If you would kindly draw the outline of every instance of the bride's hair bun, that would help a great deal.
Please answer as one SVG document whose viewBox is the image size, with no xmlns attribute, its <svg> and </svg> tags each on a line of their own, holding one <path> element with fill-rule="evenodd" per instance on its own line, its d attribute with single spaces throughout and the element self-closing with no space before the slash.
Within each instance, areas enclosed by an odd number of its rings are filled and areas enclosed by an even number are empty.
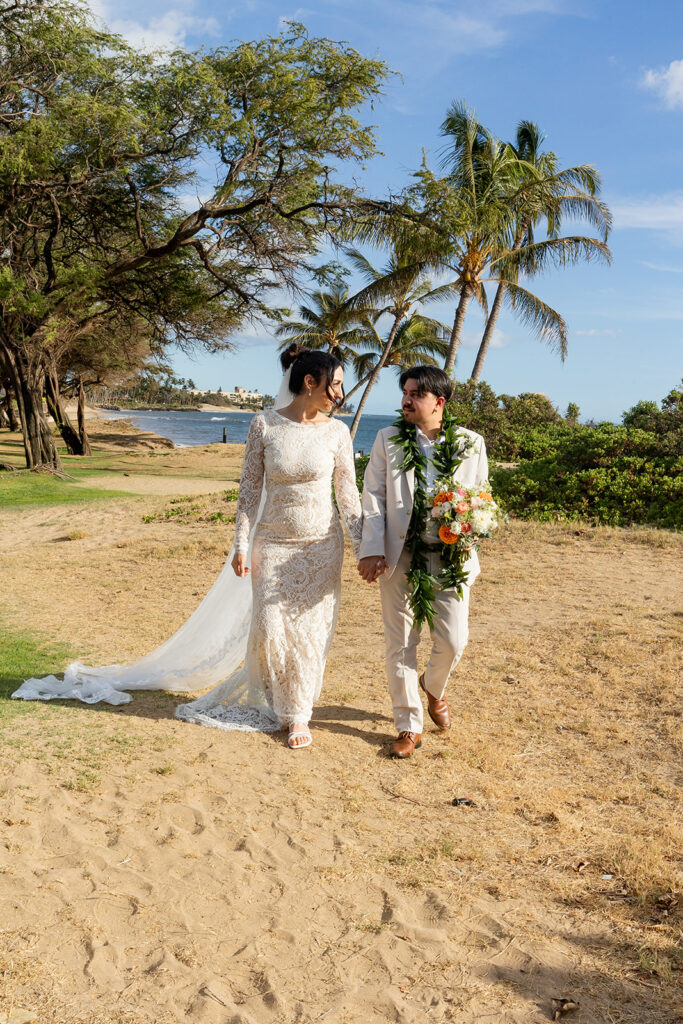
<svg viewBox="0 0 683 1024">
<path fill-rule="evenodd" d="M 341 405 L 344 398 L 340 399 L 333 391 L 332 386 L 335 371 L 343 365 L 337 357 L 328 352 L 302 347 L 293 342 L 281 355 L 281 362 L 284 372 L 290 371 L 288 386 L 291 393 L 297 396 L 304 389 L 306 376 L 311 376 L 317 386 L 325 378 L 328 397 L 335 404 Z"/>
<path fill-rule="evenodd" d="M 287 371 L 292 364 L 300 357 L 305 354 L 308 350 L 300 346 L 296 343 L 292 343 L 281 355 L 280 359 L 283 371 Z"/>
</svg>

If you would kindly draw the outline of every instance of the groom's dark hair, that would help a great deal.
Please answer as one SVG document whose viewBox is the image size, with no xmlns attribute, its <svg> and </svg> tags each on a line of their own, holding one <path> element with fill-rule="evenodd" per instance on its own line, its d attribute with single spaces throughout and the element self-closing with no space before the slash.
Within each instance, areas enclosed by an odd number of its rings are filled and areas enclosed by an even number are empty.
<svg viewBox="0 0 683 1024">
<path fill-rule="evenodd" d="M 428 392 L 433 394 L 437 397 L 443 397 L 447 402 L 451 398 L 453 391 L 453 385 L 451 380 L 445 372 L 437 367 L 430 365 L 421 365 L 411 367 L 403 371 L 400 377 L 400 388 L 403 389 L 407 380 L 414 380 L 417 384 L 420 397 Z"/>
</svg>

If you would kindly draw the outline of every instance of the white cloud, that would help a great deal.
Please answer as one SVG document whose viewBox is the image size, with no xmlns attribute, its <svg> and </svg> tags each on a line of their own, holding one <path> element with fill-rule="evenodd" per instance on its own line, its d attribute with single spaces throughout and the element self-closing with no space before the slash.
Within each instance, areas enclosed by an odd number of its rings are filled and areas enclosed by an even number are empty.
<svg viewBox="0 0 683 1024">
<path fill-rule="evenodd" d="M 175 198 L 181 210 L 186 213 L 194 212 L 204 203 L 209 201 L 214 196 L 214 191 L 208 191 L 197 193 L 183 193 Z"/>
<path fill-rule="evenodd" d="M 298 7 L 293 13 L 282 15 L 278 18 L 278 29 L 285 29 L 290 22 L 305 22 L 308 17 L 314 15 L 316 13 L 313 9 L 302 7 Z"/>
<path fill-rule="evenodd" d="M 657 93 L 668 109 L 683 108 L 683 59 L 673 61 L 665 68 L 655 70 L 651 69 L 645 71 L 642 80 L 643 87 L 650 89 Z"/>
<path fill-rule="evenodd" d="M 577 330 L 574 332 L 577 336 L 590 337 L 603 337 L 616 338 L 621 332 L 617 330 L 608 328 L 602 329 L 597 329 L 594 328 L 586 330 Z"/>
<path fill-rule="evenodd" d="M 655 264 L 647 261 L 640 261 L 641 265 L 647 268 L 660 273 L 666 273 L 683 274 L 683 267 L 666 265 Z"/>
<path fill-rule="evenodd" d="M 494 7 L 499 13 L 510 16 L 518 16 L 536 13 L 543 13 L 558 14 L 567 13 L 565 5 L 557 0 L 496 0 Z"/>
<path fill-rule="evenodd" d="M 679 231 L 683 226 L 683 193 L 668 193 L 642 198 L 625 198 L 611 203 L 615 228 L 621 228 L 661 230 L 672 230 Z"/>
<path fill-rule="evenodd" d="M 121 13 L 121 8 L 116 6 L 112 0 L 87 0 L 96 18 L 105 23 L 111 31 L 124 37 L 129 43 L 137 48 L 147 51 L 183 47 L 188 34 L 215 36 L 219 33 L 220 25 L 216 18 L 197 17 L 192 12 L 192 3 L 166 9 L 158 12 L 146 11 L 144 2 L 139 4 L 134 9 L 138 17 L 129 17 L 125 10 Z"/>
<path fill-rule="evenodd" d="M 465 332 L 461 341 L 461 348 L 470 349 L 478 349 L 481 343 L 483 331 L 482 327 L 482 333 L 477 335 Z M 509 342 L 509 337 L 501 330 L 495 327 L 490 345 L 490 349 L 503 349 Z"/>
</svg>

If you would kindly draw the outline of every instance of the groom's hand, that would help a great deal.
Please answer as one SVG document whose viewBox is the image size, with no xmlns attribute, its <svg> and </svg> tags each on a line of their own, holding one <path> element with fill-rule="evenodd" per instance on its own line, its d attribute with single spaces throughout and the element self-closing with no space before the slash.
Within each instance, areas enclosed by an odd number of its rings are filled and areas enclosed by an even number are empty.
<svg viewBox="0 0 683 1024">
<path fill-rule="evenodd" d="M 382 556 L 367 556 L 360 559 L 357 566 L 360 576 L 367 582 L 372 583 L 381 575 L 386 571 L 386 559 Z"/>
</svg>

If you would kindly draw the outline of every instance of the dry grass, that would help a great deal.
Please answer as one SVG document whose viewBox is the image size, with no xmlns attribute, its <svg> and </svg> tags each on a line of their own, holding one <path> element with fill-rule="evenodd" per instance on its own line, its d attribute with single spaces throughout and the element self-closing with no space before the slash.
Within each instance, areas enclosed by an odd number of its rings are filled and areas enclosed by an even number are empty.
<svg viewBox="0 0 683 1024">
<path fill-rule="evenodd" d="M 225 735 L 175 722 L 171 694 L 139 694 L 122 709 L 13 704 L 7 708 L 0 813 L 6 846 L 0 848 L 2 1015 L 11 1005 L 40 1010 L 40 1024 L 135 1024 L 317 1021 L 492 1021 L 525 1024 L 549 1019 L 550 996 L 573 996 L 581 1002 L 575 1024 L 674 1024 L 679 1015 L 681 843 L 680 820 L 681 538 L 661 532 L 513 523 L 482 557 L 483 574 L 473 593 L 470 644 L 450 689 L 454 726 L 446 735 L 428 729 L 420 755 L 403 764 L 385 757 L 392 728 L 385 689 L 377 589 L 363 586 L 347 558 L 340 623 L 313 728 L 312 750 L 293 756 L 278 737 Z M 1 516 L 0 543 L 4 621 L 74 647 L 85 661 L 122 661 L 141 655 L 183 622 L 216 577 L 231 541 L 232 526 L 203 515 L 221 509 L 221 495 L 199 499 L 201 515 L 165 518 L 172 491 L 129 501 Z M 164 470 L 191 474 L 192 455 Z M 214 453 L 199 452 L 196 466 L 204 473 Z M 452 806 L 456 796 L 470 796 L 476 807 Z M 83 534 L 67 545 L 54 542 L 70 531 Z"/>
</svg>

